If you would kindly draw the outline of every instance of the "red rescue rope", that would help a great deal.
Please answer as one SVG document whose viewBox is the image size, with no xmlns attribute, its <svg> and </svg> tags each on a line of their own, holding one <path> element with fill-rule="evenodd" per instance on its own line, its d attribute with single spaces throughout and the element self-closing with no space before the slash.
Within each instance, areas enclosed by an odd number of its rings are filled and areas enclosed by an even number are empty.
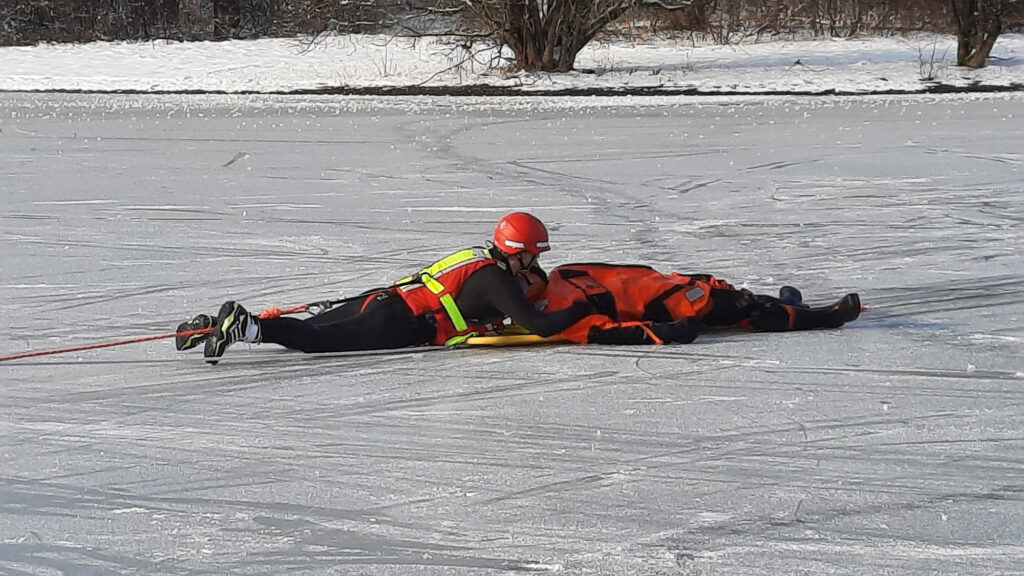
<svg viewBox="0 0 1024 576">
<path fill-rule="evenodd" d="M 106 342 L 54 349 L 32 351 L 0 357 L 0 362 L 19 359 L 104 348 L 182 336 L 183 337 L 198 334 L 204 334 L 212 332 L 214 328 L 206 328 L 187 331 L 158 334 Z M 258 317 L 262 319 L 275 318 L 283 315 L 304 312 L 310 308 L 309 303 L 286 308 L 271 307 L 261 312 Z"/>
</svg>

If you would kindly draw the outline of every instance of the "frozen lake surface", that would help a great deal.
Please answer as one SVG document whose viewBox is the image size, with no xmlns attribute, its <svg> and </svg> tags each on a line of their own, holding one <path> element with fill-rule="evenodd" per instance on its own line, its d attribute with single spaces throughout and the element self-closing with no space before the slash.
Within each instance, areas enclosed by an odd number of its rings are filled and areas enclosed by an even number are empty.
<svg viewBox="0 0 1024 576">
<path fill-rule="evenodd" d="M 841 330 L 778 334 L 708 333 L 689 346 L 411 349 L 396 352 L 308 356 L 269 346 L 235 345 L 215 368 L 167 340 L 0 363 L 0 573 L 13 575 L 374 574 L 1023 574 L 1024 570 L 1024 195 L 1021 95 L 834 99 L 321 99 L 278 97 L 3 95 L 0 102 L 0 355 L 168 332 L 188 316 L 236 298 L 253 309 L 338 297 L 385 284 L 457 248 L 484 241 L 498 216 L 515 208 L 535 211 L 554 232 L 546 266 L 575 261 L 643 262 L 667 271 L 711 273 L 763 293 L 794 284 L 815 304 L 858 290 L 869 311 Z"/>
</svg>

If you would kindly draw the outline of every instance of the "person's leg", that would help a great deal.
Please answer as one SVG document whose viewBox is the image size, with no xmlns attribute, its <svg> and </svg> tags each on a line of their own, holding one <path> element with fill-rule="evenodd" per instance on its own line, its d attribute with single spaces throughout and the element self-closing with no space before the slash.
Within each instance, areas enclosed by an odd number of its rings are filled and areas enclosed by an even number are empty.
<svg viewBox="0 0 1024 576">
<path fill-rule="evenodd" d="M 388 349 L 424 344 L 432 341 L 436 327 L 424 318 L 414 316 L 400 296 L 390 292 L 382 292 L 371 300 L 359 313 L 352 315 L 340 313 L 334 316 L 343 318 L 334 322 L 329 322 L 324 318 L 314 317 L 306 320 L 284 317 L 261 320 L 262 342 L 279 344 L 288 348 L 309 353 Z"/>
<path fill-rule="evenodd" d="M 364 293 L 365 297 L 352 300 L 341 304 L 303 320 L 310 322 L 315 325 L 329 324 L 341 321 L 355 316 L 359 314 L 372 303 L 373 299 L 379 296 L 383 298 L 391 295 L 391 291 L 387 289 L 376 289 Z"/>
<path fill-rule="evenodd" d="M 702 320 L 708 327 L 724 327 L 737 325 L 750 318 L 752 312 L 759 306 L 756 296 L 752 293 L 739 290 L 722 288 L 712 288 L 711 293 L 711 308 L 708 313 L 703 316 Z"/>
<path fill-rule="evenodd" d="M 327 324 L 337 322 L 359 314 L 363 308 L 379 291 L 372 293 L 368 293 L 367 297 L 344 303 L 321 313 L 303 320 L 314 325 Z M 190 320 L 178 325 L 176 332 L 180 334 L 213 327 L 216 315 L 198 314 Z M 198 334 L 176 335 L 175 340 L 175 346 L 178 351 L 188 350 L 194 348 L 203 343 L 209 338 L 210 333 L 198 333 Z"/>
<path fill-rule="evenodd" d="M 759 331 L 808 330 L 822 328 L 836 328 L 859 317 L 861 310 L 859 295 L 851 292 L 832 305 L 815 308 L 798 307 L 773 301 L 759 305 L 751 312 L 748 322 L 751 327 Z"/>
<path fill-rule="evenodd" d="M 796 288 L 786 286 L 781 289 L 779 298 L 755 294 L 742 290 L 715 288 L 711 291 L 712 308 L 702 319 L 708 327 L 746 326 L 759 331 L 780 331 L 838 327 L 857 318 L 861 310 L 859 296 L 852 292 L 831 306 L 812 308 L 803 303 L 802 296 Z"/>
</svg>

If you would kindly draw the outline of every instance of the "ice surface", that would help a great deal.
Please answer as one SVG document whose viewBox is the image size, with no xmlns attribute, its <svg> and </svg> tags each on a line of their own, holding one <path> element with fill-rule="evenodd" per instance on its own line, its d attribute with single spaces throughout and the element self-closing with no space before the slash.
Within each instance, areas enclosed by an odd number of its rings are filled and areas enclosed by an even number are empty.
<svg viewBox="0 0 1024 576">
<path fill-rule="evenodd" d="M 642 262 L 667 270 L 711 273 L 766 293 L 793 283 L 815 304 L 857 289 L 869 310 L 842 330 L 776 334 L 709 334 L 690 346 L 473 349 L 309 356 L 265 346 L 234 346 L 215 369 L 164 341 L 0 363 L 0 574 L 935 574 L 1020 574 L 1024 569 L 1024 377 L 1021 96 L 827 99 L 346 99 L 271 97 L 24 95 L 0 95 L 0 355 L 167 332 L 188 316 L 235 297 L 254 309 L 346 295 L 390 281 L 452 250 L 485 239 L 496 218 L 512 209 L 532 209 L 553 229 L 549 266 L 572 261 Z"/>
</svg>

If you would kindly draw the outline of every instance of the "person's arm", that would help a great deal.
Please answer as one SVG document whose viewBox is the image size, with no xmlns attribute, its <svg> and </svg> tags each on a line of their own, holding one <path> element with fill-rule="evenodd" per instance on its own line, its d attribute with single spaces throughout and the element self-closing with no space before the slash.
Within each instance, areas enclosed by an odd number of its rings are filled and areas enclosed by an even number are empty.
<svg viewBox="0 0 1024 576">
<path fill-rule="evenodd" d="M 591 326 L 587 333 L 587 343 L 629 345 L 659 343 L 689 343 L 696 339 L 700 331 L 701 323 L 693 319 L 687 318 L 673 322 L 656 323 L 644 322 L 610 322 L 606 324 Z"/>
<path fill-rule="evenodd" d="M 565 309 L 547 313 L 539 312 L 524 294 L 516 279 L 507 272 L 495 266 L 487 266 L 476 271 L 466 281 L 456 302 L 466 315 L 476 315 L 472 312 L 490 308 L 510 318 L 516 323 L 530 332 L 544 337 L 553 335 L 566 329 L 594 311 L 593 306 L 587 302 L 577 302 Z"/>
<path fill-rule="evenodd" d="M 525 271 L 536 275 L 545 283 L 549 282 L 548 275 L 544 269 L 540 267 L 536 260 L 533 265 Z"/>
</svg>

